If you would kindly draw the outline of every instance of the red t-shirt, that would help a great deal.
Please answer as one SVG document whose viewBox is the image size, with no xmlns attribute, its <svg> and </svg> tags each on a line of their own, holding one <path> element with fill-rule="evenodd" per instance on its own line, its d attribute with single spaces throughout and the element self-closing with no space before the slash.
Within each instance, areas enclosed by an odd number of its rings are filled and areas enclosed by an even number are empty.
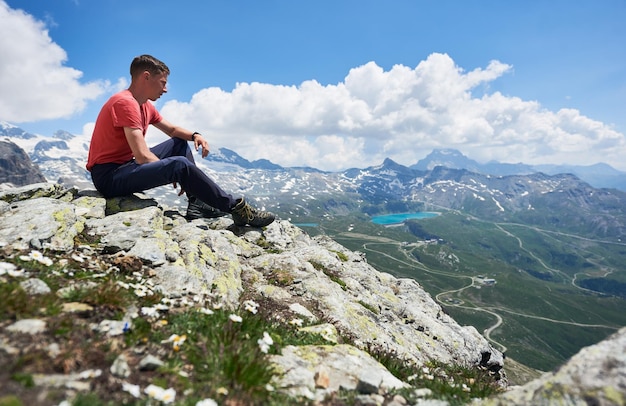
<svg viewBox="0 0 626 406">
<path fill-rule="evenodd" d="M 142 129 L 144 138 L 149 125 L 160 122 L 162 118 L 154 105 L 148 101 L 140 105 L 129 90 L 123 90 L 110 98 L 102 108 L 97 118 L 90 145 L 88 159 L 86 167 L 90 171 L 95 164 L 114 163 L 126 163 L 134 157 L 125 135 L 123 127 L 138 128 Z"/>
</svg>

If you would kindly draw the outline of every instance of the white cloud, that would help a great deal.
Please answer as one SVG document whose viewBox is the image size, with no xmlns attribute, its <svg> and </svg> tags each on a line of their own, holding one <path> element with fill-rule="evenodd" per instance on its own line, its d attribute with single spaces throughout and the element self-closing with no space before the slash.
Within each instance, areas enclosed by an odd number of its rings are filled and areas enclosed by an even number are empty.
<svg viewBox="0 0 626 406">
<path fill-rule="evenodd" d="M 67 60 L 66 52 L 49 37 L 45 24 L 22 11 L 12 9 L 4 2 L 0 0 L 0 75 L 0 120 L 18 123 L 47 119 L 66 118 L 84 109 L 88 100 L 92 100 L 104 92 L 105 82 L 80 83 L 82 72 L 63 65 Z"/>
<path fill-rule="evenodd" d="M 504 162 L 590 164 L 603 161 L 625 171 L 626 141 L 621 133 L 572 109 L 549 111 L 536 102 L 489 91 L 490 84 L 513 70 L 512 66 L 493 60 L 486 67 L 465 71 L 447 54 L 433 53 L 415 67 L 396 65 L 386 71 L 373 61 L 351 69 L 341 83 L 325 85 L 313 80 L 304 81 L 298 87 L 260 83 L 240 83 L 230 92 L 214 87 L 199 90 L 190 101 L 170 101 L 160 105 L 162 114 L 171 122 L 204 133 L 212 147 L 228 147 L 250 160 L 265 158 L 284 166 L 311 166 L 327 170 L 338 170 L 379 164 L 388 157 L 406 165 L 414 164 L 435 148 L 456 148 L 477 161 L 499 160 Z M 12 9 L 0 1 L 0 121 L 19 123 L 70 117 L 82 111 L 88 103 L 104 93 L 119 90 L 127 86 L 127 78 L 112 84 L 107 81 L 81 83 L 82 72 L 68 66 L 66 52 L 49 37 L 47 27 L 56 25 L 52 19 L 45 24 L 22 11 Z M 150 131 L 149 141 L 162 139 L 163 135 L 156 136 L 157 131 Z M 90 135 L 93 123 L 85 125 L 85 134 Z"/>
<path fill-rule="evenodd" d="M 342 84 L 324 86 L 314 81 L 307 81 L 298 86 L 284 86 L 256 83 L 239 83 L 231 93 L 217 88 L 207 88 L 196 93 L 189 103 L 174 101 L 166 103 L 160 111 L 169 120 L 204 133 L 213 145 L 231 148 L 250 160 L 264 158 L 285 166 L 299 166 L 306 165 L 328 170 L 334 170 L 378 164 L 387 156 L 406 165 L 414 164 L 434 148 L 455 148 L 479 161 L 499 160 L 505 162 L 590 164 L 603 161 L 619 167 L 626 148 L 624 136 L 602 123 L 584 116 L 575 110 L 548 111 L 535 101 L 525 101 L 496 92 L 489 94 L 484 91 L 490 83 L 511 70 L 512 66 L 496 61 L 490 62 L 486 68 L 465 72 L 447 54 L 433 54 L 413 68 L 397 65 L 386 71 L 373 62 L 351 69 Z M 480 86 L 481 97 L 471 94 Z"/>
</svg>

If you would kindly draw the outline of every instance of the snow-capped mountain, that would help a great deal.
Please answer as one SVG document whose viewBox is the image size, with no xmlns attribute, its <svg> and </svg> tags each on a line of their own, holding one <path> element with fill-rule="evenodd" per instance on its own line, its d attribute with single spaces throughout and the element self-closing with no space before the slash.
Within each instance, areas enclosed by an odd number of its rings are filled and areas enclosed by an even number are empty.
<svg viewBox="0 0 626 406">
<path fill-rule="evenodd" d="M 432 210 L 457 210 L 495 221 L 518 221 L 545 226 L 565 226 L 603 237 L 620 237 L 626 233 L 626 193 L 617 190 L 597 189 L 571 174 L 550 175 L 538 172 L 503 176 L 481 173 L 486 168 L 453 150 L 436 151 L 414 166 L 423 168 L 406 167 L 388 159 L 378 166 L 350 169 L 343 172 L 325 172 L 309 168 L 285 168 L 265 160 L 250 162 L 233 151 L 224 148 L 212 150 L 207 159 L 196 158 L 199 166 L 222 187 L 236 196 L 245 195 L 259 206 L 273 210 L 287 218 L 319 217 L 350 212 L 360 212 L 371 214 L 420 208 Z M 94 188 L 85 167 L 89 141 L 86 137 L 77 136 L 61 131 L 50 137 L 30 134 L 3 123 L 0 127 L 0 139 L 9 140 L 24 149 L 48 180 L 82 188 Z M 173 207 L 186 206 L 186 198 L 178 196 L 173 188 L 165 186 L 146 193 Z M 452 168 L 463 163 L 476 170 Z"/>
<path fill-rule="evenodd" d="M 512 164 L 493 161 L 482 164 L 463 155 L 460 151 L 453 149 L 435 149 L 429 155 L 409 167 L 413 169 L 424 170 L 431 170 L 438 166 L 442 166 L 453 169 L 464 169 L 474 172 L 499 176 L 532 174 L 540 172 L 552 175 L 567 173 L 573 174 L 597 188 L 614 188 L 626 191 L 626 172 L 619 171 L 606 164 L 602 163 L 587 166 L 575 165 L 529 165 L 521 163 Z"/>
<path fill-rule="evenodd" d="M 27 152 L 33 163 L 37 165 L 48 181 L 52 181 L 84 188 L 91 187 L 91 178 L 85 168 L 85 164 L 88 151 L 89 140 L 84 137 L 75 136 L 65 131 L 58 131 L 51 137 L 28 133 L 17 127 L 6 123 L 0 123 L 0 139 L 12 142 Z"/>
</svg>

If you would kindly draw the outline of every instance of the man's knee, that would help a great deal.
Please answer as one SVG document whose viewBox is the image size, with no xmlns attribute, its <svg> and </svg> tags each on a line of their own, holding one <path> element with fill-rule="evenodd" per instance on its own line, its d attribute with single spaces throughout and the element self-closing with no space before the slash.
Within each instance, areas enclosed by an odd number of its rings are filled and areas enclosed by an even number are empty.
<svg viewBox="0 0 626 406">
<path fill-rule="evenodd" d="M 186 158 L 187 157 L 181 156 L 174 156 L 170 157 L 161 160 L 164 166 L 178 172 L 179 171 L 188 171 L 191 166 L 195 165 Z"/>
</svg>

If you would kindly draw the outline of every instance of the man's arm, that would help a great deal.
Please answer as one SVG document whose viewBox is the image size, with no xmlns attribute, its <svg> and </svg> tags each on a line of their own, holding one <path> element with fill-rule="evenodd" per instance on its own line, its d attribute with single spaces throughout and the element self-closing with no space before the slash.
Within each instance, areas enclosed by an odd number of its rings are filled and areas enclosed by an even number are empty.
<svg viewBox="0 0 626 406">
<path fill-rule="evenodd" d="M 180 127 L 175 126 L 163 118 L 160 122 L 154 124 L 155 127 L 162 131 L 170 137 L 183 139 L 184 140 L 190 141 L 194 138 L 194 147 L 196 151 L 202 146 L 202 157 L 204 158 L 208 155 L 209 151 L 209 147 L 208 143 L 201 134 L 195 132 L 195 138 L 193 132 Z"/>
<path fill-rule="evenodd" d="M 159 159 L 155 154 L 151 152 L 145 140 L 141 129 L 137 128 L 124 127 L 124 132 L 128 143 L 133 153 L 135 160 L 138 164 L 143 164 L 151 162 L 155 162 L 159 160 Z"/>
</svg>

